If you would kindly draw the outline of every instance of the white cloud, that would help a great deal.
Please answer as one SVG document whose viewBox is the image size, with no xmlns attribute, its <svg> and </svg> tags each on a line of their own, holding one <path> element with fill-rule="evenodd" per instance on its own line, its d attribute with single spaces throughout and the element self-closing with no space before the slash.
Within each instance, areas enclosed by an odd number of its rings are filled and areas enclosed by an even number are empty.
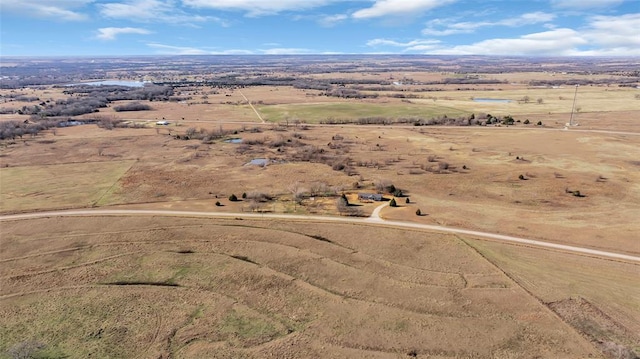
<svg viewBox="0 0 640 359">
<path fill-rule="evenodd" d="M 402 43 L 389 40 L 378 39 L 370 40 L 366 45 L 373 46 L 387 46 L 402 47 L 404 52 L 457 55 L 506 55 L 547 56 L 640 56 L 640 26 L 640 13 L 615 16 L 596 16 L 586 19 L 587 23 L 578 31 L 567 28 L 561 28 L 529 34 L 514 38 L 500 38 L 488 39 L 470 44 L 456 45 L 449 45 L 428 40 L 416 40 Z"/>
<path fill-rule="evenodd" d="M 157 43 L 147 43 L 146 45 L 151 48 L 156 49 L 159 54 L 178 55 L 252 55 L 256 54 L 271 55 L 284 55 L 307 54 L 314 54 L 318 52 L 311 49 L 301 48 L 281 48 L 283 47 L 261 49 L 257 50 L 231 49 L 222 50 L 193 47 L 188 47 L 168 45 Z"/>
<path fill-rule="evenodd" d="M 49 0 L 45 1 L 37 0 L 1 0 L 0 4 L 2 7 L 2 11 L 14 12 L 34 17 L 47 18 L 52 18 L 56 20 L 67 21 L 80 21 L 88 19 L 87 15 L 71 9 L 81 8 L 93 2 L 95 0 Z"/>
<path fill-rule="evenodd" d="M 327 5 L 333 2 L 337 2 L 340 0 L 181 0 L 185 5 L 198 8 L 207 8 L 231 11 L 242 11 L 246 12 L 247 16 L 254 16 L 271 15 L 286 11 L 302 11 Z"/>
<path fill-rule="evenodd" d="M 569 9 L 582 9 L 601 8 L 612 7 L 620 4 L 625 0 L 552 0 L 551 3 L 554 7 Z"/>
<path fill-rule="evenodd" d="M 314 50 L 307 49 L 301 48 L 272 48 L 268 49 L 264 49 L 260 50 L 261 53 L 267 55 L 287 55 L 304 54 L 308 54 L 315 53 Z"/>
<path fill-rule="evenodd" d="M 577 32 L 571 29 L 563 28 L 554 30 L 524 35 L 517 38 L 500 38 L 484 40 L 470 45 L 461 45 L 440 49 L 435 53 L 444 54 L 452 54 L 469 55 L 473 54 L 482 55 L 518 55 L 541 56 L 545 55 L 562 56 L 571 56 L 579 53 L 578 47 L 589 43 L 588 41 Z"/>
<path fill-rule="evenodd" d="M 152 48 L 157 49 L 159 54 L 180 55 L 202 55 L 211 54 L 210 52 L 198 48 L 167 45 L 155 43 L 148 43 L 147 46 Z"/>
<path fill-rule="evenodd" d="M 441 48 L 441 42 L 438 40 L 415 40 L 407 42 L 400 42 L 392 40 L 384 39 L 375 39 L 367 42 L 367 46 L 373 47 L 382 46 L 401 47 L 403 52 L 422 53 L 433 51 Z"/>
<path fill-rule="evenodd" d="M 102 28 L 98 29 L 98 33 L 95 37 L 102 40 L 115 40 L 118 35 L 125 34 L 142 34 L 144 35 L 152 33 L 145 29 L 139 28 L 125 27 L 121 28 L 111 27 L 106 28 Z"/>
<path fill-rule="evenodd" d="M 640 17 L 640 13 L 629 14 L 618 16 L 595 16 L 589 19 L 589 27 L 583 30 L 583 36 L 587 39 L 604 54 L 608 54 L 623 53 L 627 55 L 640 55 Z"/>
<path fill-rule="evenodd" d="M 189 24 L 207 22 L 216 22 L 224 26 L 228 24 L 219 18 L 214 17 L 189 14 L 178 8 L 173 0 L 127 0 L 120 3 L 109 3 L 99 5 L 101 14 L 106 17 L 120 19 L 124 19 L 142 22 L 160 22 L 176 24 Z"/>
<path fill-rule="evenodd" d="M 380 17 L 392 16 L 415 15 L 437 7 L 443 6 L 458 1 L 456 0 L 375 0 L 375 3 L 371 7 L 359 10 L 353 13 L 352 16 L 357 19 L 375 18 Z"/>
<path fill-rule="evenodd" d="M 384 39 L 374 39 L 367 42 L 367 46 L 383 46 L 406 47 L 410 47 L 422 45 L 433 45 L 441 42 L 438 40 L 415 40 L 407 42 L 400 42 L 392 40 Z"/>
<path fill-rule="evenodd" d="M 330 15 L 322 17 L 318 22 L 321 25 L 327 27 L 335 26 L 335 25 L 348 19 L 348 16 L 343 14 L 337 14 L 335 15 Z"/>
<path fill-rule="evenodd" d="M 543 12 L 533 12 L 514 17 L 509 17 L 498 21 L 484 22 L 477 21 L 463 22 L 456 22 L 440 19 L 433 20 L 428 23 L 428 27 L 421 32 L 425 35 L 442 36 L 465 33 L 473 33 L 476 29 L 484 27 L 500 26 L 515 27 L 548 22 L 554 20 L 557 15 Z M 437 28 L 443 26 L 442 30 Z"/>
</svg>

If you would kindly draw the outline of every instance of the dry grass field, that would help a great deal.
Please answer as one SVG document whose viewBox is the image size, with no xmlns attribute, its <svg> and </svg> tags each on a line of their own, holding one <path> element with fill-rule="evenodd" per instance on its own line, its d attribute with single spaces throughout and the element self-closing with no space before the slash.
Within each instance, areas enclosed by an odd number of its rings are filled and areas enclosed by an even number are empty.
<svg viewBox="0 0 640 359">
<path fill-rule="evenodd" d="M 461 241 L 452 236 L 350 225 L 307 224 L 275 221 L 208 220 L 183 218 L 86 217 L 3 222 L 2 285 L 3 348 L 33 338 L 47 344 L 49 353 L 79 357 L 291 357 L 355 357 L 392 358 L 413 355 L 441 358 L 467 358 L 478 357 L 517 358 L 598 357 L 596 349 L 542 304 Z"/>
<path fill-rule="evenodd" d="M 361 224 L 251 219 L 212 219 L 160 216 L 95 216 L 0 220 L 0 359 L 25 348 L 48 357 L 236 358 L 397 357 L 464 358 L 631 358 L 640 354 L 639 264 L 458 236 Z M 139 128 L 104 129 L 92 124 L 62 128 L 0 141 L 0 211 L 2 215 L 47 210 L 96 208 L 157 209 L 236 213 L 265 212 L 340 216 L 337 200 L 344 192 L 354 213 L 367 217 L 380 203 L 359 202 L 358 193 L 375 193 L 393 183 L 398 207 L 384 207 L 381 218 L 455 227 L 640 256 L 640 133 L 637 121 L 640 105 L 637 88 L 598 85 L 580 87 L 574 119 L 579 125 L 565 130 L 576 87 L 540 88 L 523 85 L 528 80 L 544 80 L 550 73 L 480 74 L 503 82 L 460 91 L 453 85 L 440 85 L 436 92 L 410 86 L 378 92 L 378 98 L 348 99 L 324 96 L 321 91 L 280 86 L 182 88 L 183 102 L 151 102 L 151 111 L 115 112 L 112 105 L 99 113 L 135 123 Z M 533 123 L 497 126 L 321 125 L 328 118 L 356 121 L 361 117 L 452 117 L 486 112 Z M 395 80 L 439 81 L 451 74 L 411 72 L 314 73 L 314 78 L 387 78 Z M 57 99 L 63 96 L 59 88 L 24 90 L 29 95 Z M 478 103 L 473 98 L 509 99 L 510 103 Z M 28 115 L 4 114 L 0 121 L 29 119 Z M 0 107 L 22 107 L 30 103 L 4 102 Z M 209 140 L 198 139 L 209 132 L 224 134 Z M 392 97 L 399 92 L 417 95 L 409 99 Z M 262 124 L 244 96 L 267 122 Z M 166 127 L 154 124 L 163 118 L 171 122 Z M 251 165 L 255 159 L 266 161 L 267 165 Z"/>
</svg>

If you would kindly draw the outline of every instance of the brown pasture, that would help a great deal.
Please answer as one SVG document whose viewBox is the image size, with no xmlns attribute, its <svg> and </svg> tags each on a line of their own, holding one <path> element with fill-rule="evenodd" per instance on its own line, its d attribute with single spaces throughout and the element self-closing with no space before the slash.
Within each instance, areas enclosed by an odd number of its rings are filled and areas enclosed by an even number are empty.
<svg viewBox="0 0 640 359">
<path fill-rule="evenodd" d="M 100 356 L 105 357 L 362 357 L 395 358 L 413 354 L 440 358 L 481 357 L 525 358 L 536 356 L 545 358 L 597 356 L 597 350 L 547 308 L 463 242 L 453 236 L 361 226 L 271 221 L 210 220 L 162 217 L 87 217 L 4 222 L 2 263 L 2 350 L 32 337 L 48 344 L 50 351 L 74 357 Z"/>
<path fill-rule="evenodd" d="M 640 352 L 636 328 L 640 317 L 634 281 L 639 276 L 638 265 L 456 236 L 359 225 L 253 220 L 211 220 L 187 218 L 90 216 L 86 217 L 2 221 L 0 228 L 0 297 L 0 353 L 21 342 L 36 339 L 49 344 L 49 350 L 74 357 L 343 357 L 395 358 L 410 355 L 439 358 L 576 358 L 608 356 L 616 345 Z M 542 105 L 534 102 L 550 89 L 525 89 L 514 83 L 503 89 L 475 93 L 476 97 L 517 98 L 528 95 L 534 103 L 482 108 L 468 100 L 474 92 L 451 89 L 434 93 L 436 104 L 476 113 L 511 114 L 517 119 L 543 120 L 544 126 L 456 127 L 376 126 L 261 123 L 237 89 L 184 89 L 187 102 L 152 103 L 153 111 L 116 113 L 109 107 L 99 113 L 147 125 L 143 128 L 102 129 L 92 124 L 46 131 L 34 137 L 2 141 L 0 149 L 0 191 L 3 214 L 41 210 L 96 207 L 237 212 L 265 211 L 281 213 L 338 215 L 336 200 L 342 192 L 366 216 L 380 203 L 357 203 L 358 192 L 376 192 L 379 183 L 392 183 L 404 192 L 396 208 L 384 208 L 382 218 L 479 230 L 640 256 L 640 139 L 634 90 L 593 86 L 583 91 L 588 102 L 574 117 L 579 126 L 562 129 L 568 120 L 572 93 L 547 95 Z M 342 102 L 366 107 L 368 103 L 407 104 L 399 99 L 384 97 L 365 101 L 329 98 L 308 90 L 267 86 L 241 89 L 251 103 L 262 106 Z M 226 136 L 208 142 L 183 138 L 190 127 L 202 132 L 226 130 Z M 272 199 L 257 204 L 246 198 L 233 203 L 228 196 L 263 193 Z M 549 74 L 495 74 L 513 83 Z M 439 75 L 413 72 L 406 77 L 437 79 Z M 247 164 L 259 157 L 272 161 L 266 167 Z M 2 120 L 25 120 L 28 116 L 2 115 Z M 295 190 L 305 194 L 299 204 L 292 198 Z M 423 106 L 434 99 L 424 98 L 409 106 Z M 163 118 L 172 122 L 167 127 L 154 124 Z M 229 138 L 242 138 L 243 144 L 223 142 Z M 309 195 L 314 188 L 322 188 L 322 194 Z M 383 74 L 400 79 L 405 74 Z"/>
</svg>

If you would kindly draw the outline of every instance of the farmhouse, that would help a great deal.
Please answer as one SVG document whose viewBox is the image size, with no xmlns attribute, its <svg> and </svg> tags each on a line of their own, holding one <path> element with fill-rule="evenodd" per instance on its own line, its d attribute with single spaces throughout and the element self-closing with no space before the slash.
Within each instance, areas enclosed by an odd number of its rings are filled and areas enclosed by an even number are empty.
<svg viewBox="0 0 640 359">
<path fill-rule="evenodd" d="M 361 201 L 383 201 L 384 199 L 382 195 L 382 194 L 363 193 L 359 193 L 358 195 L 358 199 Z"/>
</svg>

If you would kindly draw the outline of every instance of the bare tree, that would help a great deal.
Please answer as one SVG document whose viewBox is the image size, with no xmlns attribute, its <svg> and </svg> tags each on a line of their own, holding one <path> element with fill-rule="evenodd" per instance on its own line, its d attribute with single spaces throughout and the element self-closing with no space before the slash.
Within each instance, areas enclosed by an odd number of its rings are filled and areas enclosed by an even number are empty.
<svg viewBox="0 0 640 359">
<path fill-rule="evenodd" d="M 304 197 L 305 189 L 303 188 L 302 187 L 300 182 L 297 181 L 293 183 L 288 187 L 289 191 L 292 195 L 292 196 L 294 203 L 298 205 L 301 204 L 303 197 Z"/>
</svg>

